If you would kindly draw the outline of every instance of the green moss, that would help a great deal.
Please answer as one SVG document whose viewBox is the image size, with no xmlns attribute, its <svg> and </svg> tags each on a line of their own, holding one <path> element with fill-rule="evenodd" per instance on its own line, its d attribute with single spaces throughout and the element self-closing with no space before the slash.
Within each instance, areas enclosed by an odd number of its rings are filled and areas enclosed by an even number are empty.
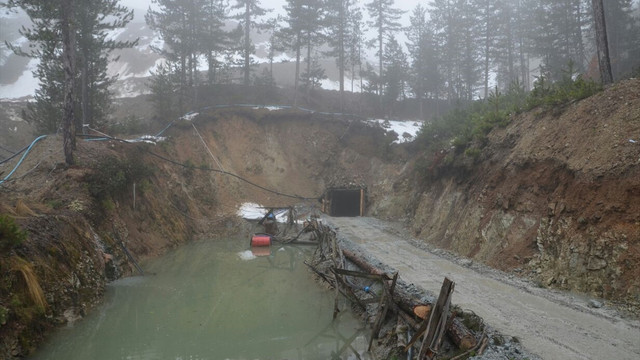
<svg viewBox="0 0 640 360">
<path fill-rule="evenodd" d="M 0 214 L 0 249 L 2 252 L 6 252 L 18 246 L 24 242 L 27 237 L 27 233 L 18 226 L 15 222 L 13 218 L 8 215 Z"/>
<path fill-rule="evenodd" d="M 461 314 L 463 324 L 470 330 L 475 332 L 479 332 L 482 331 L 483 327 L 483 323 L 481 318 L 475 314 L 471 312 L 465 312 Z"/>
</svg>

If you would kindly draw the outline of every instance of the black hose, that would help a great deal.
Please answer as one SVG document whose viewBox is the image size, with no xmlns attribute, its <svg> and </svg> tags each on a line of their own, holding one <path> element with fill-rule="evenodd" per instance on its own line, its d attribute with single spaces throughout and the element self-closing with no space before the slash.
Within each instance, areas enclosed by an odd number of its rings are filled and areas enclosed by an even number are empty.
<svg viewBox="0 0 640 360">
<path fill-rule="evenodd" d="M 264 191 L 272 193 L 279 196 L 287 197 L 296 199 L 301 200 L 318 200 L 317 196 L 312 198 L 295 195 L 288 194 L 273 190 L 252 182 L 237 175 L 223 170 L 215 169 L 207 167 L 197 167 L 189 166 L 184 164 L 162 156 L 149 150 L 145 149 L 148 153 L 160 159 L 181 167 L 187 168 L 198 169 L 200 170 L 218 173 L 233 177 L 250 185 L 260 189 Z"/>
<path fill-rule="evenodd" d="M 30 147 L 28 146 L 25 147 L 19 151 L 15 153 L 11 156 L 10 157 L 0 161 L 0 164 L 6 163 L 7 162 L 21 154 L 21 153 L 25 151 Z"/>
</svg>

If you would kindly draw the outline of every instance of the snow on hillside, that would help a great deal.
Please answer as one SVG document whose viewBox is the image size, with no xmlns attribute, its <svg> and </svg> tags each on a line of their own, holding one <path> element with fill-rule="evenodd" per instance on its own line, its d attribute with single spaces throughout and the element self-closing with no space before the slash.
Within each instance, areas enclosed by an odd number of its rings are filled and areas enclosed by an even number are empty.
<svg viewBox="0 0 640 360">
<path fill-rule="evenodd" d="M 30 59 L 25 69 L 15 82 L 5 85 L 0 85 L 0 99 L 15 99 L 32 96 L 39 83 L 38 79 L 34 78 L 33 73 L 39 63 L 39 59 Z"/>
<path fill-rule="evenodd" d="M 138 44 L 132 48 L 113 51 L 113 58 L 118 58 L 117 62 L 111 62 L 108 67 L 108 76 L 118 76 L 119 80 L 114 86 L 113 90 L 117 97 L 125 97 L 136 96 L 148 92 L 145 79 L 163 60 L 153 49 L 163 49 L 164 43 L 157 33 L 153 32 L 144 21 L 144 15 L 150 2 L 146 0 L 126 0 L 123 4 L 134 9 L 135 18 L 125 28 L 112 30 L 108 35 L 108 39 L 123 41 L 133 41 L 138 38 Z M 2 14 L 0 24 L 0 99 L 18 99 L 33 96 L 39 81 L 33 77 L 32 72 L 38 64 L 37 60 L 21 58 L 16 55 L 4 44 L 5 40 L 26 50 L 29 44 L 18 32 L 21 26 L 29 26 L 29 20 L 24 13 Z M 274 59 L 274 64 L 281 64 L 286 70 L 277 71 L 275 75 L 277 84 L 284 86 L 293 85 L 292 73 L 287 67 L 296 60 L 288 53 L 278 53 Z M 256 44 L 256 54 L 251 56 L 254 64 L 268 64 L 267 50 L 268 46 L 267 36 L 265 32 L 251 34 Z M 330 79 L 323 81 L 321 86 L 325 89 L 336 91 L 339 87 L 334 59 L 322 59 L 321 63 Z M 199 71 L 207 71 L 207 64 L 204 57 L 200 57 Z M 257 66 L 254 75 L 260 75 Z M 235 60 L 242 61 L 239 54 Z M 222 57 L 218 61 L 226 61 Z"/>
<path fill-rule="evenodd" d="M 398 139 L 393 143 L 402 143 L 414 141 L 419 131 L 422 126 L 422 122 L 413 120 L 407 120 L 403 121 L 397 120 L 393 120 L 377 119 L 375 120 L 369 120 L 368 123 L 376 126 L 380 126 L 385 129 L 387 133 L 394 132 L 398 135 Z"/>
</svg>

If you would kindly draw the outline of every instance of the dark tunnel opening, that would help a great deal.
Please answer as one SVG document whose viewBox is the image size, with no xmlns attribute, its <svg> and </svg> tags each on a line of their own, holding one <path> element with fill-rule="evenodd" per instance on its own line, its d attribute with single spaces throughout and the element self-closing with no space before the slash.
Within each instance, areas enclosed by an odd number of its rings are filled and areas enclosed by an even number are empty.
<svg viewBox="0 0 640 360">
<path fill-rule="evenodd" d="M 361 215 L 362 198 L 361 200 L 362 193 L 361 189 L 351 190 L 339 190 L 335 189 L 330 191 L 329 197 L 331 202 L 330 215 L 336 217 L 356 217 Z"/>
</svg>

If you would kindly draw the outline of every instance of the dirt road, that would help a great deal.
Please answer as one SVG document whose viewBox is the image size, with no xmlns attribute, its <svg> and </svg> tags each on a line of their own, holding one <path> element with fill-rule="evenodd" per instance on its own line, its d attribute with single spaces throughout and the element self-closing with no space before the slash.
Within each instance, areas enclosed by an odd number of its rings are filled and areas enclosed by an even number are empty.
<svg viewBox="0 0 640 360">
<path fill-rule="evenodd" d="M 389 266 L 398 270 L 401 278 L 406 282 L 415 284 L 437 294 L 445 276 L 456 282 L 453 303 L 477 313 L 489 324 L 504 334 L 519 338 L 526 350 L 545 359 L 640 359 L 640 322 L 621 318 L 612 310 L 606 308 L 592 309 L 587 306 L 587 300 L 567 293 L 556 292 L 543 289 L 504 273 L 476 266 L 470 266 L 472 262 L 438 255 L 438 251 L 432 251 L 416 247 L 390 225 L 373 218 L 325 218 L 326 222 L 337 228 L 339 235 L 363 246 L 370 254 Z"/>
</svg>

